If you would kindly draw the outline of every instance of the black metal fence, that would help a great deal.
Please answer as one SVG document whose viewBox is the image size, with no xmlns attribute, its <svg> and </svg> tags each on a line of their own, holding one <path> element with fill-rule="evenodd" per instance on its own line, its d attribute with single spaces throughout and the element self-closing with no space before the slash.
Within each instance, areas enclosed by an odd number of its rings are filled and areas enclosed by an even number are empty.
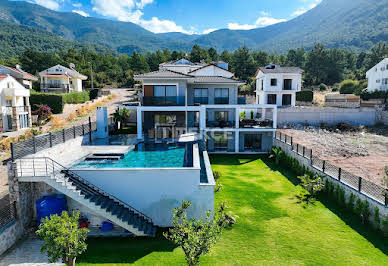
<svg viewBox="0 0 388 266">
<path fill-rule="evenodd" d="M 16 212 L 15 203 L 11 203 L 9 199 L 9 195 L 5 195 L 4 197 L 0 198 L 0 229 L 4 226 L 16 219 Z"/>
<path fill-rule="evenodd" d="M 357 176 L 339 167 L 333 165 L 326 161 L 314 156 L 312 150 L 308 148 L 293 141 L 293 137 L 286 134 L 280 132 L 276 132 L 275 138 L 291 146 L 292 147 L 292 151 L 307 159 L 309 158 L 311 166 L 327 175 L 336 180 L 373 199 L 386 206 L 388 206 L 388 199 L 385 194 L 386 190 L 384 187 L 374 183 L 359 176 Z"/>
<path fill-rule="evenodd" d="M 34 154 L 45 149 L 50 148 L 58 144 L 63 143 L 71 139 L 73 139 L 79 136 L 85 135 L 96 130 L 96 123 L 91 121 L 89 117 L 89 123 L 60 130 L 61 131 L 51 132 L 35 136 L 23 142 L 19 142 L 11 143 L 11 156 L 12 160 L 18 159 L 23 157 L 27 155 Z M 90 141 L 91 143 L 91 134 L 89 134 Z M 109 122 L 113 121 L 109 118 Z"/>
</svg>

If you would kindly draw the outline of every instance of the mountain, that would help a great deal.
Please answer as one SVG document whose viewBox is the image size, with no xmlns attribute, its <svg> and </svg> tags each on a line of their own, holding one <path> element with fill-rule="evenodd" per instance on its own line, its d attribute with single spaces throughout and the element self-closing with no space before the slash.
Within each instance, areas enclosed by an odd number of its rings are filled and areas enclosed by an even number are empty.
<svg viewBox="0 0 388 266">
<path fill-rule="evenodd" d="M 284 52 L 291 48 L 304 47 L 309 49 L 319 42 L 329 47 L 337 47 L 358 50 L 369 49 L 375 42 L 388 40 L 388 0 L 324 0 L 314 8 L 300 16 L 288 21 L 266 27 L 249 30 L 235 30 L 221 29 L 205 35 L 189 35 L 175 32 L 171 33 L 155 34 L 133 23 L 115 21 L 90 17 L 83 17 L 74 13 L 53 11 L 28 2 L 0 0 L 0 42 L 7 47 L 13 47 L 12 55 L 19 53 L 30 43 L 35 49 L 52 51 L 55 47 L 84 46 L 86 42 L 93 45 L 95 49 L 105 48 L 116 52 L 130 54 L 134 51 L 143 52 L 167 48 L 171 50 L 190 50 L 195 43 L 205 48 L 213 47 L 220 51 L 225 49 L 234 50 L 244 45 L 252 49 L 259 49 L 271 52 Z M 13 30 L 22 44 L 21 46 L 16 46 L 11 37 Z M 52 45 L 46 46 L 44 40 L 51 40 Z"/>
</svg>

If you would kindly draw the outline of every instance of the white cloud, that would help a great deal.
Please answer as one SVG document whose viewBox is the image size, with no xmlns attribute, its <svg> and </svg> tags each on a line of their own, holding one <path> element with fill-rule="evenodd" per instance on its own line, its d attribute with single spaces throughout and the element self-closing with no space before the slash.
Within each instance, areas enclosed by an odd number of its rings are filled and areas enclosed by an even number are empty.
<svg viewBox="0 0 388 266">
<path fill-rule="evenodd" d="M 35 0 L 35 3 L 42 6 L 48 8 L 48 9 L 57 10 L 55 11 L 59 10 L 60 4 L 59 2 L 63 2 L 63 0 Z"/>
<path fill-rule="evenodd" d="M 228 29 L 235 30 L 248 30 L 261 27 L 264 27 L 286 21 L 286 19 L 278 19 L 270 17 L 259 17 L 253 25 L 249 24 L 248 24 L 228 23 Z"/>
<path fill-rule="evenodd" d="M 72 3 L 72 6 L 77 8 L 81 8 L 82 6 L 82 4 L 80 3 Z"/>
<path fill-rule="evenodd" d="M 168 20 L 162 20 L 154 16 L 151 20 L 142 19 L 143 14 L 142 9 L 147 5 L 153 3 L 153 0 L 140 0 L 138 3 L 134 0 L 92 0 L 93 7 L 92 10 L 97 13 L 104 16 L 115 18 L 120 21 L 129 22 L 135 23 L 155 33 L 176 32 L 180 32 L 188 34 L 192 34 L 194 33 L 193 29 L 186 30 L 181 26 L 177 25 L 174 21 Z"/>
<path fill-rule="evenodd" d="M 293 12 L 291 15 L 293 17 L 299 16 L 316 7 L 317 5 L 321 0 L 313 0 L 312 3 L 311 3 L 307 6 L 303 6 Z M 303 1 L 306 2 L 308 1 Z M 310 0 L 309 2 L 311 2 Z"/>
<path fill-rule="evenodd" d="M 72 10 L 73 13 L 76 13 L 84 17 L 88 17 L 91 16 L 87 13 L 81 10 Z"/>
<path fill-rule="evenodd" d="M 265 11 L 260 11 L 260 15 L 263 16 L 270 16 L 270 13 Z"/>
<path fill-rule="evenodd" d="M 203 34 L 208 34 L 217 30 L 219 29 L 216 28 L 210 28 L 205 30 L 204 29 Z"/>
<path fill-rule="evenodd" d="M 140 2 L 136 3 L 136 5 L 139 9 L 143 9 L 146 5 L 153 3 L 153 0 L 141 0 Z"/>
</svg>

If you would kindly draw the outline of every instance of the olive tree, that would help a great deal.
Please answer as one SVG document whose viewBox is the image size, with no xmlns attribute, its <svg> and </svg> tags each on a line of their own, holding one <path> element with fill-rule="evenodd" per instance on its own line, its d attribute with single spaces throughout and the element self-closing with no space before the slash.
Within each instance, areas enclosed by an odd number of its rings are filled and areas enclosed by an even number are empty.
<svg viewBox="0 0 388 266">
<path fill-rule="evenodd" d="M 39 230 L 35 233 L 44 241 L 41 248 L 41 253 L 46 252 L 50 262 L 57 262 L 60 258 L 66 265 L 71 266 L 75 265 L 76 257 L 86 250 L 87 246 L 85 242 L 87 234 L 89 230 L 85 228 L 79 228 L 78 222 L 79 216 L 79 212 L 73 212 L 72 216 L 69 216 L 68 212 L 64 211 L 60 216 L 56 214 L 49 217 L 44 218 L 39 226 Z"/>
</svg>

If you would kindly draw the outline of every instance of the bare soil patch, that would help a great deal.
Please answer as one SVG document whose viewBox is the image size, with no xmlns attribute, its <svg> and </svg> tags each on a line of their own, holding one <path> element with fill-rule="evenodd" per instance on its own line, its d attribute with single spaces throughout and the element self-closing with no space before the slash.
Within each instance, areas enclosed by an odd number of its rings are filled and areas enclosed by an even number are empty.
<svg viewBox="0 0 388 266">
<path fill-rule="evenodd" d="M 370 127 L 360 128 L 359 131 L 353 132 L 329 131 L 329 130 L 310 127 L 298 129 L 282 129 L 281 131 L 293 137 L 293 141 L 312 149 L 315 155 L 324 160 L 351 173 L 362 177 L 380 185 L 384 177 L 384 167 L 388 165 L 388 126 L 380 126 L 378 127 Z"/>
</svg>

